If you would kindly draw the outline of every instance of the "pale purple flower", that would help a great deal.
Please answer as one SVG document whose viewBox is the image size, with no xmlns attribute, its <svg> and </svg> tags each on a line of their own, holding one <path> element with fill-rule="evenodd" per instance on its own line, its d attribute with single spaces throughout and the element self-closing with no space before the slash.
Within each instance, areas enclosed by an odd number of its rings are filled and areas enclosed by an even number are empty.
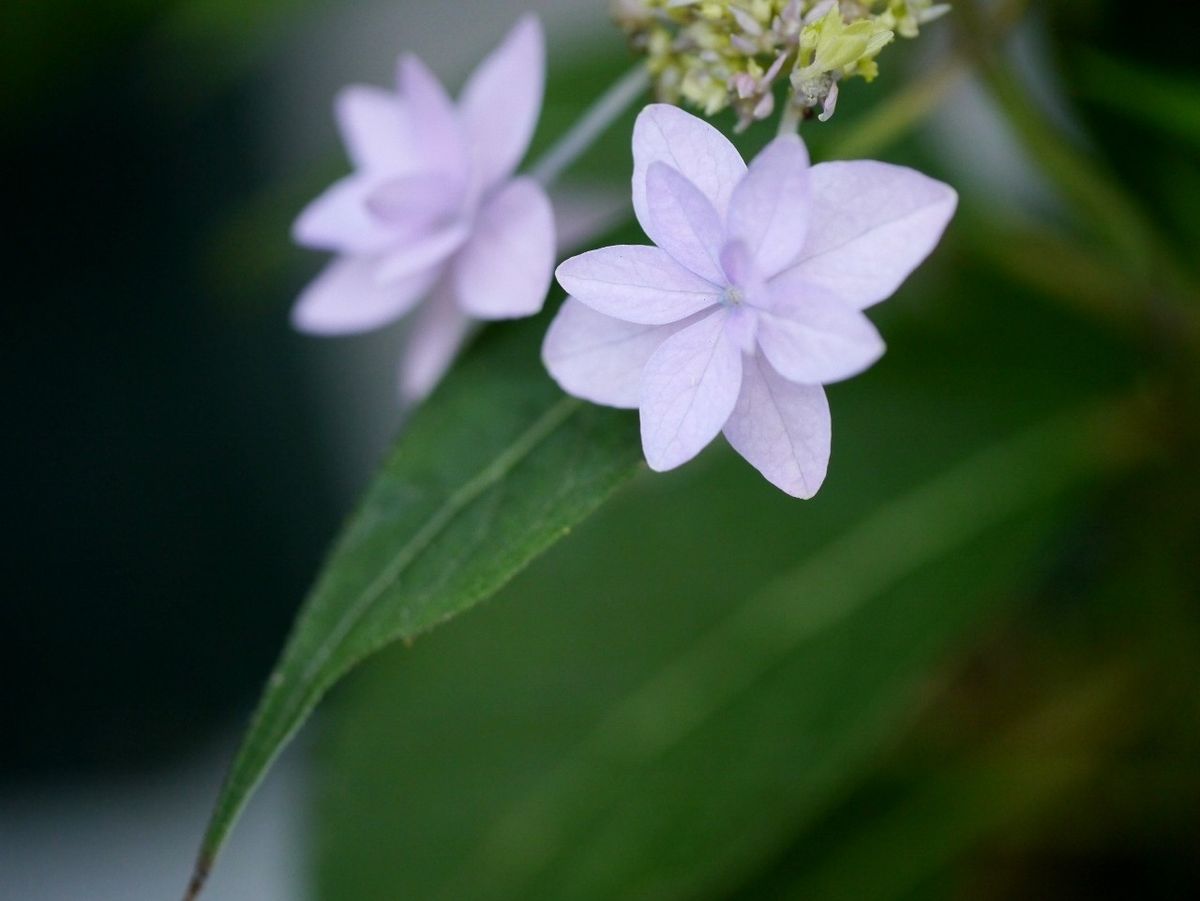
<svg viewBox="0 0 1200 901">
<path fill-rule="evenodd" d="M 798 498 L 814 496 L 825 476 L 830 452 L 830 416 L 823 385 L 859 374 L 882 356 L 884 342 L 861 310 L 887 298 L 934 248 L 957 204 L 953 189 L 908 168 L 872 161 L 823 163 L 810 167 L 806 149 L 797 135 L 778 137 L 747 166 L 729 141 L 709 124 L 670 105 L 651 105 L 640 114 L 634 132 L 633 206 L 639 223 L 656 246 L 610 246 L 574 257 L 559 265 L 556 277 L 569 295 L 546 336 L 542 358 L 566 392 L 603 405 L 640 409 L 643 449 L 651 469 L 668 471 L 692 458 L 723 431 L 731 445 L 777 487 Z"/>
<path fill-rule="evenodd" d="M 400 372 L 401 393 L 411 401 L 427 394 L 451 362 L 474 320 L 523 317 L 539 312 L 551 281 L 555 249 L 553 213 L 544 189 L 531 178 L 512 176 L 528 147 L 542 104 L 545 62 L 544 37 L 537 17 L 525 16 L 470 76 L 456 105 L 429 69 L 413 55 L 400 56 L 395 93 L 368 86 L 350 86 L 336 98 L 336 118 L 355 171 L 329 188 L 303 211 L 294 225 L 294 238 L 304 246 L 337 252 L 337 258 L 303 291 L 291 315 L 297 329 L 326 336 L 378 329 L 411 311 L 427 298 L 412 320 Z"/>
</svg>

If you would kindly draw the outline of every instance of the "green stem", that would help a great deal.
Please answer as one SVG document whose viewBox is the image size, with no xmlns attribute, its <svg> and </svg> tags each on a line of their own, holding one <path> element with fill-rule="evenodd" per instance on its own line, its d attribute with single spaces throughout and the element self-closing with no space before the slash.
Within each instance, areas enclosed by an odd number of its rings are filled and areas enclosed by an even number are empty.
<svg viewBox="0 0 1200 901">
<path fill-rule="evenodd" d="M 941 65 L 915 80 L 882 103 L 843 137 L 833 144 L 829 156 L 834 159 L 848 159 L 861 158 L 877 152 L 902 136 L 931 113 L 968 71 L 965 59 L 954 55 Z"/>
<path fill-rule="evenodd" d="M 802 109 L 793 103 L 787 103 L 780 118 L 777 135 L 798 134 L 803 113 Z"/>
<path fill-rule="evenodd" d="M 974 3 L 957 6 L 966 41 L 971 46 L 980 76 L 1015 134 L 1042 172 L 1054 183 L 1085 225 L 1144 287 L 1141 313 L 1168 345 L 1187 346 L 1200 340 L 1200 321 L 1193 304 L 1182 302 L 1195 292 L 1191 280 L 1169 252 L 1153 221 L 1120 183 L 1097 159 L 1074 144 L 1042 111 L 1012 67 L 997 52 L 998 41 Z"/>
<path fill-rule="evenodd" d="M 971 70 L 972 55 L 965 46 L 957 46 L 941 64 L 911 82 L 873 110 L 840 140 L 834 143 L 829 157 L 836 159 L 859 158 L 874 154 L 900 138 L 932 112 Z M 997 41 L 1005 35 L 1020 21 L 1029 0 L 1004 0 L 991 14 L 988 26 Z"/>
<path fill-rule="evenodd" d="M 645 93 L 650 84 L 650 75 L 645 65 L 639 63 L 616 82 L 596 100 L 576 123 L 530 167 L 528 174 L 547 188 L 585 152 L 591 147 L 599 136 L 637 100 Z"/>
</svg>

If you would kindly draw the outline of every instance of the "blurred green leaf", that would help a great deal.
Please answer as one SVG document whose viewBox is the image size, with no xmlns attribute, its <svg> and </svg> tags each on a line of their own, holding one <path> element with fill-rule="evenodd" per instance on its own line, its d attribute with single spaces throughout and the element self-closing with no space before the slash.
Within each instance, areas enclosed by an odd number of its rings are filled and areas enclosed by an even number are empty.
<svg viewBox="0 0 1200 901">
<path fill-rule="evenodd" d="M 196 884 L 200 884 L 244 804 L 281 749 L 329 687 L 364 657 L 398 639 L 410 639 L 488 597 L 592 510 L 639 466 L 640 452 L 631 416 L 564 397 L 541 368 L 536 347 L 545 321 L 539 319 L 486 339 L 415 417 L 344 530 L 298 618 L 222 790 L 201 851 Z"/>
<path fill-rule="evenodd" d="M 943 641 L 949 640 L 1025 572 L 1044 535 L 1045 521 L 1006 531 L 994 547 L 964 555 L 975 539 L 1037 507 L 1095 471 L 1096 428 L 1086 419 L 1070 419 L 1005 442 L 883 506 L 734 611 L 608 712 L 576 750 L 529 794 L 487 826 L 479 843 L 439 898 L 526 898 L 691 897 L 737 875 L 778 846 L 781 832 L 817 812 L 892 730 L 917 679 Z M 795 749 L 794 767 L 778 767 L 781 748 Z M 860 670 L 847 679 L 846 662 L 856 659 Z"/>
<path fill-rule="evenodd" d="M 810 504 L 790 516 L 709 470 L 687 481 L 690 491 L 656 491 L 601 520 L 604 550 L 581 538 L 552 557 L 560 562 L 542 586 L 521 580 L 522 601 L 459 624 L 430 647 L 400 654 L 358 680 L 337 710 L 321 824 L 320 887 L 324 899 L 447 898 L 685 898 L 720 895 L 829 803 L 901 722 L 927 668 L 1027 575 L 1062 510 L 1057 498 L 1124 458 L 1107 439 L 1107 419 L 1090 414 L 1060 419 L 983 452 L 842 527 L 831 542 L 825 530 L 839 518 Z M 774 550 L 808 540 L 812 549 L 790 573 L 739 593 L 714 573 L 723 565 L 746 582 L 759 544 Z M 687 608 L 704 623 L 688 637 L 665 634 L 690 630 L 659 612 Z M 562 585 L 586 596 L 565 613 Z"/>
<path fill-rule="evenodd" d="M 1095 747 L 1095 733 L 1112 732 L 1123 707 L 1135 699 L 1127 672 L 1101 666 L 1078 683 L 1058 688 L 1041 705 L 964 760 L 930 759 L 906 762 L 912 771 L 888 797 L 881 813 L 855 807 L 833 835 L 819 838 L 803 850 L 804 863 L 791 865 L 801 873 L 779 896 L 798 899 L 893 901 L 919 896 L 914 891 L 928 879 L 946 871 L 990 835 L 1036 818 L 1061 803 L 1096 774 L 1103 756 Z"/>
<path fill-rule="evenodd" d="M 1164 135 L 1186 143 L 1194 149 L 1200 149 L 1200 81 L 1193 72 L 1163 72 L 1093 50 L 1078 53 L 1070 85 L 1083 98 L 1122 116 L 1128 117 L 1158 130 Z"/>
</svg>

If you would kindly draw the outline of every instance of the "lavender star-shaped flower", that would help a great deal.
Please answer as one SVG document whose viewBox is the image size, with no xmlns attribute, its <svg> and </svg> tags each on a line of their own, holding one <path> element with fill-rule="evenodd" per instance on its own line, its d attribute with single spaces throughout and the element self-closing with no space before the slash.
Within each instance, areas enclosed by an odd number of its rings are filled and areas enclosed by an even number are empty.
<svg viewBox="0 0 1200 901">
<path fill-rule="evenodd" d="M 525 16 L 470 76 L 456 106 L 426 66 L 411 54 L 399 58 L 396 93 L 368 86 L 350 86 L 336 100 L 336 118 L 356 171 L 331 187 L 302 212 L 294 226 L 294 238 L 304 246 L 337 252 L 337 258 L 303 291 L 291 315 L 297 329 L 326 336 L 376 329 L 409 313 L 428 296 L 411 326 L 400 370 L 401 393 L 410 401 L 423 397 L 440 378 L 466 337 L 471 319 L 502 319 L 538 313 L 551 281 L 555 250 L 554 220 L 547 194 L 533 178 L 512 176 L 527 148 L 540 111 L 545 77 L 544 37 L 537 17 Z"/>
<path fill-rule="evenodd" d="M 546 334 L 542 359 L 566 392 L 603 405 L 640 409 L 642 443 L 650 467 L 663 472 L 692 459 L 722 431 L 732 446 L 776 486 L 795 497 L 813 497 L 826 476 L 832 425 L 823 385 L 857 375 L 884 353 L 884 342 L 861 310 L 887 298 L 935 247 L 957 204 L 952 188 L 907 168 L 871 161 L 822 163 L 811 167 L 803 142 L 795 135 L 778 137 L 747 166 L 730 142 L 709 124 L 670 105 L 651 105 L 640 114 L 634 133 L 633 207 L 639 223 L 656 246 L 611 246 L 564 261 L 555 274 L 569 296 Z"/>
</svg>

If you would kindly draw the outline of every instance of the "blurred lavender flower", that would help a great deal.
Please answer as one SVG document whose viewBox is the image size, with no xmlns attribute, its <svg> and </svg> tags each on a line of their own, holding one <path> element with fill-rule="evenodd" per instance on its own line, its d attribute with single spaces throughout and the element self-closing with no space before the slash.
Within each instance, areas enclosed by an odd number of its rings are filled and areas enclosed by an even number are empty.
<svg viewBox="0 0 1200 901">
<path fill-rule="evenodd" d="M 640 114 L 633 136 L 633 206 L 639 222 L 656 246 L 611 246 L 570 258 L 558 267 L 557 278 L 569 295 L 546 336 L 542 355 L 551 374 L 568 393 L 608 406 L 640 408 L 643 449 L 651 469 L 668 471 L 692 458 L 722 431 L 734 448 L 774 484 L 792 496 L 811 498 L 824 480 L 830 451 L 830 415 L 822 385 L 850 377 L 869 367 L 885 351 L 882 339 L 861 310 L 890 296 L 937 243 L 957 204 L 953 189 L 912 170 L 872 161 L 823 163 L 810 168 L 805 146 L 795 134 L 778 137 L 747 167 L 731 143 L 707 123 L 670 105 L 651 105 Z"/>
<path fill-rule="evenodd" d="M 526 15 L 468 79 L 456 106 L 421 60 L 406 54 L 399 59 L 396 93 L 368 86 L 350 86 L 336 99 L 336 117 L 355 171 L 329 188 L 303 211 L 294 225 L 294 238 L 304 246 L 337 252 L 338 256 L 302 293 L 291 315 L 296 329 L 324 336 L 376 329 L 408 313 L 429 297 L 414 318 L 400 369 L 401 394 L 412 402 L 431 390 L 455 356 L 474 319 L 500 319 L 527 316 L 540 311 L 551 280 L 555 249 L 554 218 L 544 189 L 530 177 L 512 177 L 529 144 L 542 104 L 545 62 L 544 38 L 538 18 Z"/>
</svg>

